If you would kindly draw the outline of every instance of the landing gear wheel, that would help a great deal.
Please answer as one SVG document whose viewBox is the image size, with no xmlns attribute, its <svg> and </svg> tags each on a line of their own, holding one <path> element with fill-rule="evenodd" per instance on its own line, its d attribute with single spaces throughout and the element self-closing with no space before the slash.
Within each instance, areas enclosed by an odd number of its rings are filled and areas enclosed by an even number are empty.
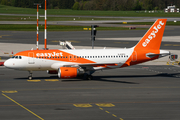
<svg viewBox="0 0 180 120">
<path fill-rule="evenodd" d="M 92 75 L 88 75 L 86 72 L 83 77 L 83 80 L 92 80 L 93 78 L 93 76 Z"/>
<path fill-rule="evenodd" d="M 32 76 L 29 76 L 28 79 L 31 80 L 32 80 Z"/>
<path fill-rule="evenodd" d="M 92 75 L 88 75 L 87 80 L 93 80 L 93 76 Z"/>
<path fill-rule="evenodd" d="M 31 80 L 32 80 L 32 71 L 29 71 L 29 74 L 28 79 Z"/>
</svg>

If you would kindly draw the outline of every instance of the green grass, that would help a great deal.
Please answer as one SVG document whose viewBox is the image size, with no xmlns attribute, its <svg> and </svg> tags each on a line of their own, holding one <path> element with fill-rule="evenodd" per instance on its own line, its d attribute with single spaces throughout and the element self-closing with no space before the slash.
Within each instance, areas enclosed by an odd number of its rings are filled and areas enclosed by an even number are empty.
<svg viewBox="0 0 180 120">
<path fill-rule="evenodd" d="M 94 21 L 103 20 L 131 20 L 133 19 L 119 18 L 98 18 L 90 17 L 92 18 L 88 17 L 47 17 L 47 20 L 50 21 L 74 21 L 75 18 L 75 21 L 89 21 L 96 20 Z M 35 16 L 12 16 L 0 15 L 0 21 L 37 21 L 37 17 Z M 44 21 L 44 18 L 43 17 L 39 17 L 39 21 Z"/>
<path fill-rule="evenodd" d="M 0 30 L 18 31 L 36 31 L 36 25 L 13 25 L 15 24 L 5 25 L 1 24 L 0 26 Z M 73 26 L 57 25 L 48 25 L 47 27 L 47 31 L 83 31 L 83 28 L 89 28 L 89 26 Z M 97 30 L 129 30 L 129 28 L 119 27 L 98 27 Z M 39 31 L 44 31 L 44 25 L 40 25 L 39 27 Z M 137 28 L 137 30 L 140 30 L 145 29 L 147 28 Z"/>
<path fill-rule="evenodd" d="M 129 22 L 126 24 L 133 25 L 153 25 L 154 22 Z M 175 22 L 171 21 L 168 21 L 167 20 L 166 25 L 171 25 L 180 26 L 180 21 Z M 117 23 L 118 24 L 124 24 L 122 23 Z M 115 23 L 115 24 L 116 24 L 116 23 Z"/>
<path fill-rule="evenodd" d="M 148 13 L 150 12 L 145 13 L 144 11 L 140 12 L 132 11 L 95 11 L 79 10 L 63 9 L 48 9 L 47 12 L 48 15 L 75 15 L 92 16 L 119 16 L 124 17 L 122 16 L 137 17 L 180 17 L 180 13 L 164 13 L 163 11 L 159 11 L 154 13 Z M 0 13 L 18 14 L 35 14 L 37 13 L 36 9 L 26 8 L 15 7 L 9 6 L 0 5 Z M 44 13 L 44 9 L 39 9 L 39 12 L 42 16 Z"/>
</svg>

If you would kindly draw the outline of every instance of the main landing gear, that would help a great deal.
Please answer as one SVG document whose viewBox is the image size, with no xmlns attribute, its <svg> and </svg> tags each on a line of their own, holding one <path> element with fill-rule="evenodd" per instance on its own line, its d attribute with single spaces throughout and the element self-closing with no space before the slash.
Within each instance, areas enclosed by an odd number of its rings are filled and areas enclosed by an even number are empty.
<svg viewBox="0 0 180 120">
<path fill-rule="evenodd" d="M 32 80 L 32 71 L 29 71 L 29 74 L 28 79 L 31 80 Z"/>
<path fill-rule="evenodd" d="M 90 74 L 84 73 L 83 78 L 83 80 L 93 80 L 93 76 Z"/>
</svg>

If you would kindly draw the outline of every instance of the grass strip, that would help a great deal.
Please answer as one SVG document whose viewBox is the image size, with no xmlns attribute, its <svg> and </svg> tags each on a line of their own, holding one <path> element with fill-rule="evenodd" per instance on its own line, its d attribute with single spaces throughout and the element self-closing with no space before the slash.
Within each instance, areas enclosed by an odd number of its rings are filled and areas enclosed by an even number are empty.
<svg viewBox="0 0 180 120">
<path fill-rule="evenodd" d="M 94 21 L 103 20 L 136 20 L 138 19 L 123 18 L 102 18 L 86 17 L 47 17 L 47 20 L 50 21 L 92 21 L 96 20 Z M 14 16 L 0 15 L 0 21 L 37 21 L 37 17 L 35 16 L 27 16 L 29 15 L 25 16 Z M 44 17 L 39 17 L 39 21 L 44 21 Z"/>
<path fill-rule="evenodd" d="M 154 22 L 127 22 L 128 25 L 153 25 Z M 166 25 L 169 25 L 180 26 L 180 21 L 175 21 L 177 22 L 172 21 L 168 21 L 167 20 Z M 113 24 L 124 24 L 122 23 L 110 23 Z"/>
<path fill-rule="evenodd" d="M 0 24 L 0 30 L 18 31 L 36 31 L 36 27 L 38 26 L 35 25 L 21 25 L 7 24 L 9 25 Z M 90 26 L 74 26 L 58 25 L 48 25 L 47 27 L 47 31 L 84 31 L 83 28 L 90 28 Z M 129 30 L 129 28 L 123 27 L 98 27 L 97 30 Z M 44 25 L 39 25 L 39 31 L 44 31 Z M 134 30 L 144 30 L 147 28 L 137 28 Z"/>
</svg>

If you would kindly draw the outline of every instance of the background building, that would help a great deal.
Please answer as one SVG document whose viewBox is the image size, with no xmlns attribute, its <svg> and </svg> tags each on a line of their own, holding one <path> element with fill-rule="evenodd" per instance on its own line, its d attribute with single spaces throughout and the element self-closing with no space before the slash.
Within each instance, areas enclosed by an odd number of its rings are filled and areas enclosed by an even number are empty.
<svg viewBox="0 0 180 120">
<path fill-rule="evenodd" d="M 171 12 L 178 12 L 179 14 L 179 8 L 176 8 L 174 4 L 173 6 L 167 6 L 167 8 L 165 8 L 165 11 L 166 13 Z"/>
</svg>

